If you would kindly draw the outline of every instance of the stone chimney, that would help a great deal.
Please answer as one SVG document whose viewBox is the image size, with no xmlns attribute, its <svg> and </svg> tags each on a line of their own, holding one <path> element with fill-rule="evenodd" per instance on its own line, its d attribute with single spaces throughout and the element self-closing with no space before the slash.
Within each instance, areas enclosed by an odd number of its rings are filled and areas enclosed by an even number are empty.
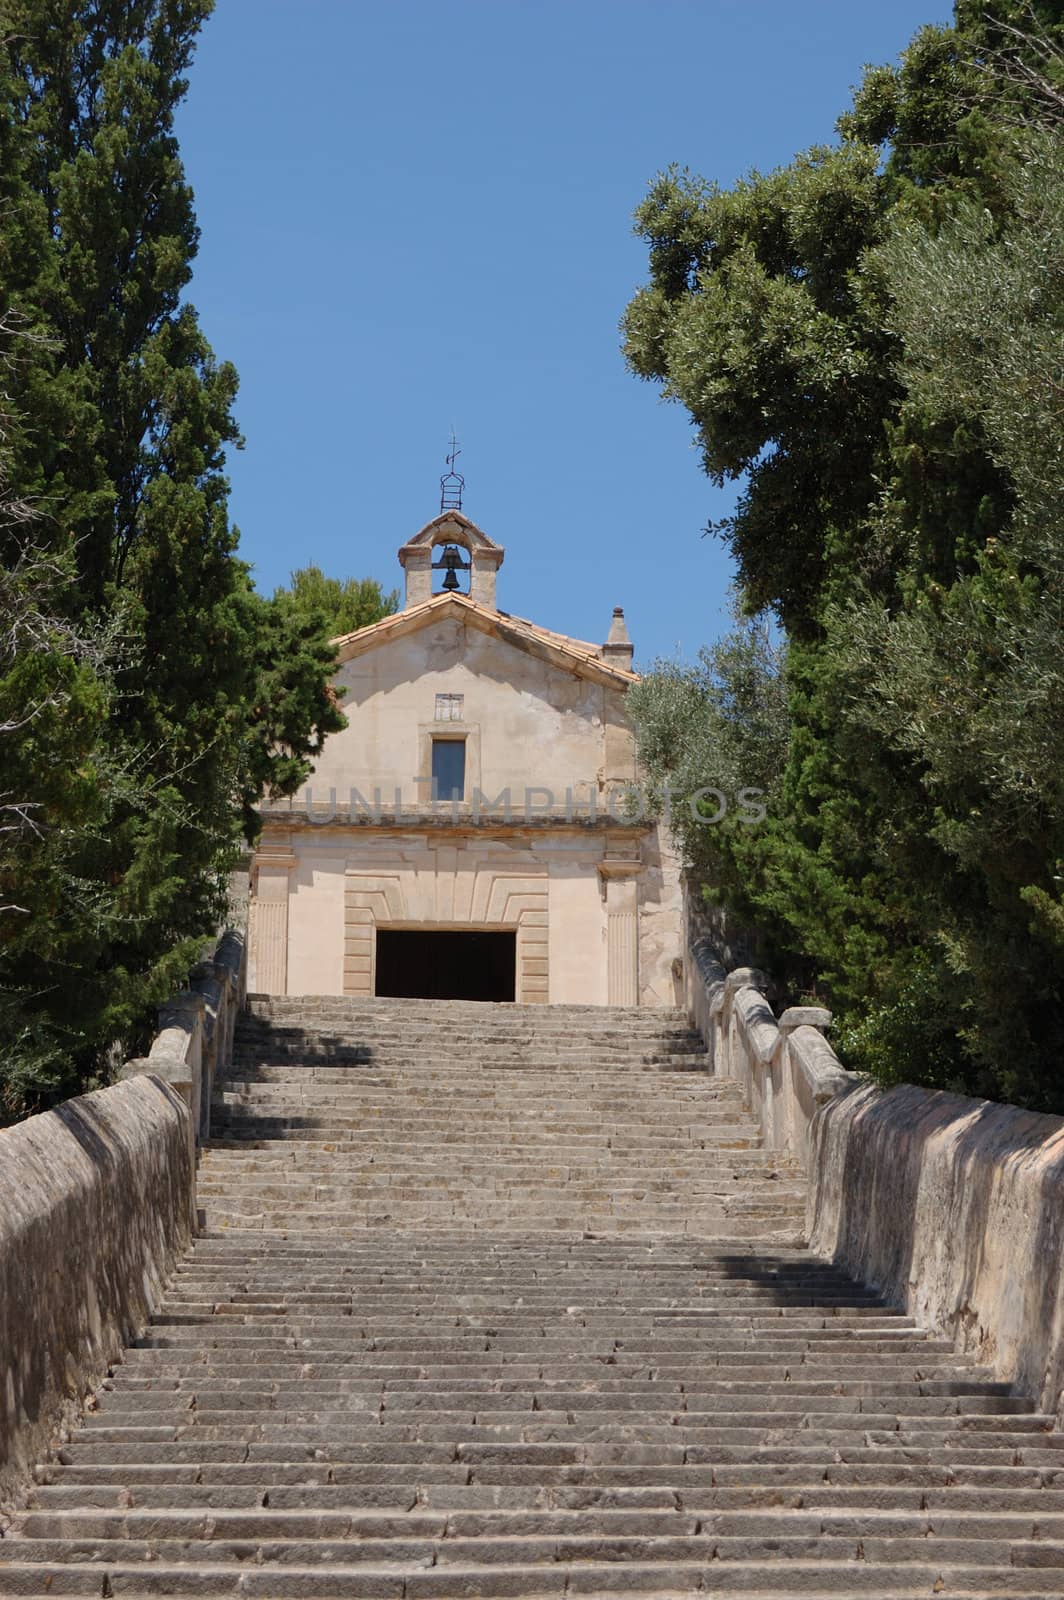
<svg viewBox="0 0 1064 1600">
<path fill-rule="evenodd" d="M 634 650 L 625 622 L 623 608 L 615 606 L 607 639 L 601 649 L 601 654 L 604 661 L 611 665 L 627 670 L 632 670 Z"/>
</svg>

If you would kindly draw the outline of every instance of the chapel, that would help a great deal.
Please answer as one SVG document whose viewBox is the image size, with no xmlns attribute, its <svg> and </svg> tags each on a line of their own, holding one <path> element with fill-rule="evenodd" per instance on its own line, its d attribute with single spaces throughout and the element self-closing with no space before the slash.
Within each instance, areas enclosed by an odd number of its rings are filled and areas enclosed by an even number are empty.
<svg viewBox="0 0 1064 1600">
<path fill-rule="evenodd" d="M 670 1006 L 680 1003 L 681 899 L 679 865 L 662 827 L 642 814 L 626 692 L 635 681 L 633 647 L 619 606 L 600 645 L 571 638 L 498 608 L 497 587 L 505 551 L 464 514 L 444 479 L 443 510 L 399 549 L 406 601 L 397 613 L 335 642 L 346 729 L 328 738 L 303 795 L 265 805 L 251 872 L 249 988 L 264 994 L 483 1000 L 527 1004 Z"/>
</svg>

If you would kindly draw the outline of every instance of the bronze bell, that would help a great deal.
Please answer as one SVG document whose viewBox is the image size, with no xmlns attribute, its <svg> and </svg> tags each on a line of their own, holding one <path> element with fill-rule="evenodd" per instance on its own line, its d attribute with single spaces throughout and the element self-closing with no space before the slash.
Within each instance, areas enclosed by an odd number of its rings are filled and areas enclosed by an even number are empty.
<svg viewBox="0 0 1064 1600">
<path fill-rule="evenodd" d="M 461 571 L 469 570 L 470 563 L 463 560 L 457 547 L 453 545 L 445 545 L 441 559 L 433 564 L 433 570 L 444 570 L 445 574 L 442 584 L 443 591 L 448 592 L 460 591 L 460 585 L 457 573 Z"/>
</svg>

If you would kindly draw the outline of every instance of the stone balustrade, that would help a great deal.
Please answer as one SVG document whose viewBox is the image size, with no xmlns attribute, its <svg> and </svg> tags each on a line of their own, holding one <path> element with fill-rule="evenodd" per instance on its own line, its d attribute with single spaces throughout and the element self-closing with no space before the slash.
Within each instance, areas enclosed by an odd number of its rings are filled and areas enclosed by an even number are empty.
<svg viewBox="0 0 1064 1600">
<path fill-rule="evenodd" d="M 207 1134 L 212 1082 L 231 1055 L 234 1026 L 245 995 L 244 935 L 231 929 L 192 975 L 190 988 L 159 1010 L 159 1032 L 147 1056 L 126 1065 L 117 1084 L 73 1099 L 0 1132 L 0 1511 L 12 1506 L 26 1486 L 33 1463 L 78 1415 L 125 1344 L 141 1330 L 161 1296 L 174 1265 L 196 1232 L 196 1145 Z"/>
<path fill-rule="evenodd" d="M 907 1085 L 881 1091 L 843 1068 L 824 1035 L 831 1015 L 817 1007 L 794 1007 L 776 1018 L 768 998 L 769 980 L 755 968 L 724 969 L 709 938 L 692 928 L 684 964 L 687 1004 L 707 1045 L 713 1073 L 739 1081 L 748 1110 L 761 1122 L 765 1147 L 789 1152 L 803 1161 L 807 1174 L 807 1232 L 811 1248 L 933 1330 L 953 1338 L 956 1348 L 1039 1400 L 1042 1410 L 1064 1418 L 1064 1118 Z"/>
<path fill-rule="evenodd" d="M 739 1082 L 749 1109 L 761 1124 L 766 1147 L 785 1151 L 808 1163 L 811 1122 L 820 1107 L 854 1087 L 857 1080 L 842 1067 L 823 1034 L 830 1024 L 830 1013 L 818 1007 L 788 1008 L 778 1020 L 768 998 L 768 979 L 755 968 L 743 967 L 727 972 L 717 959 L 708 937 L 694 937 L 685 960 L 686 1003 L 707 1044 L 713 1073 Z"/>
<path fill-rule="evenodd" d="M 246 995 L 246 939 L 243 930 L 226 929 L 213 953 L 193 970 L 188 989 L 171 998 L 158 1012 L 159 1030 L 146 1057 L 133 1059 L 125 1065 L 120 1076 L 124 1079 L 147 1072 L 170 1084 L 190 1107 L 192 1136 L 198 1145 L 209 1135 L 211 1095 L 219 1068 L 231 1058 L 234 1027 Z"/>
</svg>

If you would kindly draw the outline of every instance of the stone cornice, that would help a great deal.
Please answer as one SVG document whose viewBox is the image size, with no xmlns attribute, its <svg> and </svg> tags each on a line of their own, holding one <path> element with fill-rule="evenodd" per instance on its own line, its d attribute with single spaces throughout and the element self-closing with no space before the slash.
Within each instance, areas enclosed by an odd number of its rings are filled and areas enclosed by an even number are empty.
<svg viewBox="0 0 1064 1600">
<path fill-rule="evenodd" d="M 574 807 L 572 814 L 560 809 L 527 816 L 518 814 L 516 807 L 510 819 L 486 809 L 477 817 L 468 805 L 460 805 L 456 817 L 449 803 L 441 802 L 434 812 L 426 808 L 405 810 L 396 815 L 383 808 L 380 821 L 371 814 L 361 812 L 352 817 L 329 815 L 326 807 L 315 808 L 316 815 L 279 808 L 259 807 L 264 829 L 271 831 L 281 828 L 295 833 L 318 832 L 394 834 L 408 832 L 451 833 L 457 836 L 491 833 L 513 835 L 571 832 L 577 834 L 622 834 L 635 839 L 652 831 L 654 823 L 646 820 L 622 821 L 604 810 L 592 816 Z M 289 847 L 268 843 L 265 834 L 256 857 L 281 860 Z M 631 863 L 619 860 L 603 864 L 622 872 Z"/>
<path fill-rule="evenodd" d="M 641 860 L 633 858 L 625 859 L 617 859 L 607 858 L 597 863 L 598 873 L 605 879 L 618 879 L 634 877 L 644 870 L 644 864 Z"/>
</svg>

